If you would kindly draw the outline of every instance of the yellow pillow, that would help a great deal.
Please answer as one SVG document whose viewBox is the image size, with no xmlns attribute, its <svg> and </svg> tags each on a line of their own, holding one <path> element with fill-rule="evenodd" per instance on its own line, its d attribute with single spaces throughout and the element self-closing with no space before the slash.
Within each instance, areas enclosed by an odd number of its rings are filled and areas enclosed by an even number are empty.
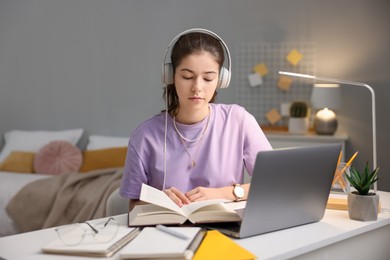
<svg viewBox="0 0 390 260">
<path fill-rule="evenodd" d="M 0 170 L 5 171 L 11 172 L 28 173 L 34 173 L 33 164 L 35 153 L 33 152 L 16 151 L 12 151 L 6 158 L 0 166 Z"/>
<path fill-rule="evenodd" d="M 79 171 L 82 172 L 86 172 L 99 169 L 112 168 L 120 167 L 124 167 L 127 151 L 127 147 L 118 147 L 114 148 L 109 148 L 93 150 L 87 150 L 83 151 L 83 162 L 81 167 Z"/>
</svg>

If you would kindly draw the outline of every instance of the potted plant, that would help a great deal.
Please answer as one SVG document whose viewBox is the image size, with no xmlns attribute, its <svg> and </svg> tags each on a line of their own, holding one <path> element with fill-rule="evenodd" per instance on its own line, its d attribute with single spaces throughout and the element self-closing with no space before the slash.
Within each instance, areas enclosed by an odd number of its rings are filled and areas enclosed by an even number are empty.
<svg viewBox="0 0 390 260">
<path fill-rule="evenodd" d="M 309 125 L 308 110 L 308 106 L 306 102 L 300 101 L 296 101 L 291 104 L 290 109 L 290 115 L 288 128 L 290 133 L 297 134 L 304 134 L 307 132 Z"/>
<path fill-rule="evenodd" d="M 345 176 L 356 191 L 349 192 L 347 197 L 348 205 L 348 210 L 350 218 L 356 220 L 366 221 L 370 221 L 377 220 L 379 201 L 379 195 L 369 191 L 373 184 L 379 180 L 377 174 L 379 170 L 379 166 L 371 172 L 370 172 L 368 168 L 368 163 L 367 163 L 362 173 L 358 170 L 352 167 L 351 167 L 350 171 L 350 175 L 345 174 Z"/>
</svg>

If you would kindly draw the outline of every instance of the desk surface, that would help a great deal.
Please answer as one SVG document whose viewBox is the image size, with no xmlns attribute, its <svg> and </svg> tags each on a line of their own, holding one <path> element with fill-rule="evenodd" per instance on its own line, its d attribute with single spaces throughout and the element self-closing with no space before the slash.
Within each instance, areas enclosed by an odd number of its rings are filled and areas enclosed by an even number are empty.
<svg viewBox="0 0 390 260">
<path fill-rule="evenodd" d="M 345 240 L 386 227 L 386 229 L 390 227 L 390 192 L 379 192 L 381 197 L 382 211 L 379 215 L 377 221 L 363 222 L 350 220 L 346 211 L 331 210 L 327 210 L 323 219 L 318 222 L 301 226 L 273 232 L 244 239 L 237 239 L 235 241 L 253 253 L 260 259 L 283 259 L 295 257 Z M 56 234 L 52 228 L 31 232 L 0 238 L 0 257 L 7 259 L 80 259 L 88 260 L 92 258 L 44 254 L 39 250 L 43 246 L 56 238 Z M 121 224 L 126 225 L 127 214 L 115 216 Z M 118 253 L 109 259 L 120 259 Z M 390 232 L 386 232 L 386 236 L 390 237 Z M 389 251 L 389 247 L 383 249 Z M 376 239 L 374 243 L 379 242 Z"/>
</svg>

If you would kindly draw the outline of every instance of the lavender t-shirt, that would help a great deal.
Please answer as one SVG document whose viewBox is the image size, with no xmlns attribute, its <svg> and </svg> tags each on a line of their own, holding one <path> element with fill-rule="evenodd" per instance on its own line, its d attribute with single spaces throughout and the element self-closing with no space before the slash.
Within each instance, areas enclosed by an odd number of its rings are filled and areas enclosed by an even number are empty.
<svg viewBox="0 0 390 260">
<path fill-rule="evenodd" d="M 207 129 L 201 141 L 191 142 L 185 142 L 189 155 L 173 124 L 173 118 L 168 115 L 167 126 L 166 159 L 166 165 L 165 188 L 174 187 L 182 191 L 186 192 L 199 186 L 208 187 L 222 187 L 231 185 L 235 183 L 242 183 L 244 166 L 251 176 L 257 153 L 262 150 L 272 150 L 271 146 L 254 117 L 241 106 L 210 103 L 210 118 L 206 117 L 203 121 L 192 125 L 187 125 L 176 122 L 177 129 L 186 139 L 196 139 L 201 136 L 207 124 Z M 164 136 L 165 112 L 147 120 L 140 124 L 131 135 L 120 189 L 120 196 L 132 199 L 139 199 L 141 184 L 145 183 L 158 189 L 162 189 L 164 181 Z M 195 160 L 195 167 L 191 167 L 191 160 Z"/>
</svg>

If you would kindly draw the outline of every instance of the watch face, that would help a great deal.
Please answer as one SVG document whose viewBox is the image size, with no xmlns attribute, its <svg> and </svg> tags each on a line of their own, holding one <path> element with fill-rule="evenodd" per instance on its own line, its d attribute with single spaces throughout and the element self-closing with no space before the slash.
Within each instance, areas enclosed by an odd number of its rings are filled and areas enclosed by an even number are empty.
<svg viewBox="0 0 390 260">
<path fill-rule="evenodd" d="M 237 186 L 235 187 L 234 188 L 234 193 L 237 198 L 243 198 L 244 196 L 244 189 L 242 187 L 238 186 Z"/>
</svg>

